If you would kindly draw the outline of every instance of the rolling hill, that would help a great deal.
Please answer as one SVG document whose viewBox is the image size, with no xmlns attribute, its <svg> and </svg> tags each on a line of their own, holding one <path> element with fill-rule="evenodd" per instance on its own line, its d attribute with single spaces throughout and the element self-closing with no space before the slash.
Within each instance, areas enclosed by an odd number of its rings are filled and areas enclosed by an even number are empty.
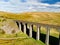
<svg viewBox="0 0 60 45">
<path fill-rule="evenodd" d="M 25 34 L 21 31 L 19 30 L 17 25 L 14 21 L 10 19 L 0 18 L 0 45 L 45 45 L 42 41 L 38 41 L 32 38 L 30 38 Z M 13 30 L 14 30 L 14 31 L 13 32 Z"/>
<path fill-rule="evenodd" d="M 16 14 L 14 13 L 0 12 L 0 17 L 3 17 L 13 19 L 21 20 L 26 21 L 35 22 L 47 24 L 58 25 L 60 25 L 60 13 L 48 12 L 32 12 L 20 13 L 17 14 L 16 12 Z"/>
<path fill-rule="evenodd" d="M 51 25 L 49 24 L 54 25 L 59 25 L 60 27 L 60 13 L 48 12 L 31 12 L 19 13 L 14 13 L 4 12 L 0 12 L 0 18 L 3 18 L 1 17 L 8 19 L 19 20 L 26 21 L 39 23 L 47 24 Z M 54 35 L 56 38 L 58 34 L 59 35 L 60 34 L 56 31 L 52 31 L 55 30 L 54 28 L 51 32 L 52 34 L 50 35 L 55 34 L 56 34 L 56 36 Z M 44 34 L 43 30 L 42 31 Z M 54 33 L 53 34 L 53 32 L 54 32 Z"/>
</svg>

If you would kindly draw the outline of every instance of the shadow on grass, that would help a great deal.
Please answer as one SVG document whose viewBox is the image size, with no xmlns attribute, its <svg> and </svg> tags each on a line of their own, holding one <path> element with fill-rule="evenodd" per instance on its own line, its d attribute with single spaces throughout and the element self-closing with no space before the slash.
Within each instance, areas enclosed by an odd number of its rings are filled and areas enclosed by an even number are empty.
<svg viewBox="0 0 60 45">
<path fill-rule="evenodd" d="M 50 45 L 59 45 L 59 39 L 51 36 L 50 35 L 49 40 Z M 45 43 L 46 35 L 41 33 L 40 34 L 40 40 Z M 36 32 L 34 31 L 32 31 L 32 36 L 35 40 L 36 38 Z M 29 35 L 29 29 L 27 29 L 27 35 Z"/>
<path fill-rule="evenodd" d="M 49 39 L 49 41 L 50 45 L 59 45 L 59 39 L 55 37 L 50 36 Z M 40 40 L 45 43 L 46 35 L 47 34 L 44 34 L 40 33 Z M 36 32 L 34 31 L 32 31 L 32 36 L 35 40 L 36 38 Z M 29 29 L 26 27 L 27 30 L 26 30 L 28 37 L 29 35 Z M 23 33 L 23 28 L 24 30 L 23 25 L 21 22 L 21 27 L 22 25 L 21 29 Z M 19 26 L 17 22 L 18 28 Z"/>
</svg>

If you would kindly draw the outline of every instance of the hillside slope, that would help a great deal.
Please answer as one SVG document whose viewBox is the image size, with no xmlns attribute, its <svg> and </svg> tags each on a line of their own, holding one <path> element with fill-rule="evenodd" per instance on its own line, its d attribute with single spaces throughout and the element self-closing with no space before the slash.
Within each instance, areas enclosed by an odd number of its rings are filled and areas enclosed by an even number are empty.
<svg viewBox="0 0 60 45">
<path fill-rule="evenodd" d="M 4 12 L 0 12 L 0 17 L 4 17 L 12 19 L 14 19 L 26 21 L 35 22 L 47 24 L 58 25 L 60 25 L 60 13 L 47 12 L 29 12 L 17 14 L 10 13 Z"/>
<path fill-rule="evenodd" d="M 19 31 L 19 30 L 16 23 L 12 20 L 10 19 L 0 18 L 0 45 L 45 45 L 42 41 L 38 41 L 32 38 L 30 38 L 25 34 L 21 31 Z M 13 29 L 12 30 L 12 28 L 13 28 Z M 13 30 L 14 30 L 14 31 L 13 32 Z"/>
<path fill-rule="evenodd" d="M 15 20 L 19 20 L 32 22 L 41 23 L 48 24 L 51 25 L 49 24 L 54 25 L 59 25 L 60 27 L 60 13 L 48 12 L 31 12 L 19 13 L 14 14 L 14 13 L 1 12 L 0 13 L 0 18 L 3 17 L 3 18 L 7 18 Z M 58 32 L 54 29 L 50 31 L 51 34 L 50 35 L 55 37 L 59 37 L 59 32 Z M 46 30 L 42 29 L 41 32 L 43 32 L 45 34 Z M 43 30 L 44 30 L 45 31 L 43 31 Z"/>
</svg>

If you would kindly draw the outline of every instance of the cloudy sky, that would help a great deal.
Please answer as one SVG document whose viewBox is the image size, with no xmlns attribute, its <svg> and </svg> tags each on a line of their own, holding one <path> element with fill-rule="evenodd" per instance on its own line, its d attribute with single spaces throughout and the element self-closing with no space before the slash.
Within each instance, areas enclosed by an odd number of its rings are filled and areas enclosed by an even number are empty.
<svg viewBox="0 0 60 45">
<path fill-rule="evenodd" d="M 43 12 L 60 12 L 60 0 L 0 0 L 0 11 L 13 12 L 14 13 L 27 12 L 37 11 L 40 12 L 38 11 Z"/>
</svg>

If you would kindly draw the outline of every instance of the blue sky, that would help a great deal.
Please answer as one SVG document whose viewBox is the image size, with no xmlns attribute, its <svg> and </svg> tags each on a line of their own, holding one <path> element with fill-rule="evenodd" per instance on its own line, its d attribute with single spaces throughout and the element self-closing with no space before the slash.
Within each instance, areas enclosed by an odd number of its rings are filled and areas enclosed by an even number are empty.
<svg viewBox="0 0 60 45">
<path fill-rule="evenodd" d="M 60 2 L 60 0 L 42 0 L 41 2 L 43 3 L 54 4 L 57 2 Z M 40 0 L 39 1 L 40 3 Z"/>
<path fill-rule="evenodd" d="M 0 11 L 12 12 L 15 13 L 26 12 L 30 11 L 29 12 L 35 11 L 42 12 L 60 12 L 60 0 L 0 0 Z"/>
</svg>

